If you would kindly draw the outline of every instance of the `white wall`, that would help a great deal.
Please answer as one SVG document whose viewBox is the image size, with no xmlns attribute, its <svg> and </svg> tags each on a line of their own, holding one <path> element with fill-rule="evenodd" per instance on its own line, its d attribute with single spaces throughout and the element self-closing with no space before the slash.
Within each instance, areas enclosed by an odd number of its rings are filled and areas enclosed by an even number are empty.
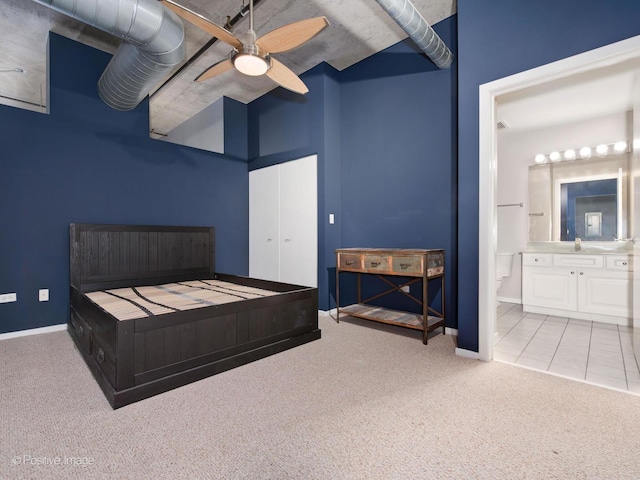
<svg viewBox="0 0 640 480">
<path fill-rule="evenodd" d="M 224 153 L 224 96 L 218 100 L 202 110 L 197 114 L 171 130 L 166 137 L 161 137 L 160 140 L 201 149 L 213 152 Z"/>
<path fill-rule="evenodd" d="M 611 143 L 632 138 L 632 123 L 631 112 L 623 112 L 584 121 L 529 130 L 506 129 L 498 131 L 498 184 L 497 205 L 522 202 L 524 207 L 508 207 L 498 208 L 498 252 L 504 251 L 518 253 L 515 257 L 512 276 L 505 279 L 502 287 L 498 294 L 499 299 L 506 300 L 521 299 L 521 257 L 519 253 L 526 249 L 528 241 L 528 167 L 533 164 L 535 155 L 539 153 L 547 154 L 554 150 L 561 151 L 572 148 L 577 150 L 584 146 L 595 146 L 601 143 Z M 501 118 L 499 104 L 496 118 Z"/>
</svg>

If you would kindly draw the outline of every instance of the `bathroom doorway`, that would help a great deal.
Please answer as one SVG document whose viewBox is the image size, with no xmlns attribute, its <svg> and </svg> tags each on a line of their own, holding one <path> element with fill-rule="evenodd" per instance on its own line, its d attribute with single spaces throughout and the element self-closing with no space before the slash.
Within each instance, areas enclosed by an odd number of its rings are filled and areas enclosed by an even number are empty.
<svg viewBox="0 0 640 480">
<path fill-rule="evenodd" d="M 479 157 L 479 273 L 479 359 L 487 361 L 494 359 L 494 333 L 496 329 L 496 269 L 495 260 L 497 252 L 497 218 L 498 138 L 496 110 L 496 100 L 501 96 L 556 80 L 567 79 L 574 75 L 599 69 L 640 58 L 640 36 L 620 42 L 492 82 L 480 86 L 479 98 L 480 106 L 479 136 L 480 140 Z M 633 171 L 634 179 L 639 175 Z M 633 211 L 640 211 L 640 206 Z"/>
</svg>

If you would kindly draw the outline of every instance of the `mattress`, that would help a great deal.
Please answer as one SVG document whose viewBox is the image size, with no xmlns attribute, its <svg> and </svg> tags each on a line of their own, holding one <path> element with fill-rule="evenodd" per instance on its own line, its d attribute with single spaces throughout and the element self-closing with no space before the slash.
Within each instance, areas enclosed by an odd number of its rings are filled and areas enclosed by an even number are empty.
<svg viewBox="0 0 640 480">
<path fill-rule="evenodd" d="M 89 299 L 120 321 L 149 317 L 245 300 L 277 295 L 278 292 L 216 280 L 194 280 L 161 285 L 132 287 L 90 292 L 85 294 Z"/>
</svg>

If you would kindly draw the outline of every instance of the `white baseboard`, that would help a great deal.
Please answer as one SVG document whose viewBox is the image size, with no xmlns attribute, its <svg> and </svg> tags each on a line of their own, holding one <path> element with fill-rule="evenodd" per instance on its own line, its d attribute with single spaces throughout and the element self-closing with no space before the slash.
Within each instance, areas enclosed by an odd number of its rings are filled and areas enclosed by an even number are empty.
<svg viewBox="0 0 640 480">
<path fill-rule="evenodd" d="M 450 335 L 457 336 L 458 334 L 458 330 L 453 328 L 447 327 L 445 327 L 445 333 L 446 335 Z"/>
<path fill-rule="evenodd" d="M 522 304 L 522 300 L 521 298 L 509 297 L 497 296 L 497 301 L 500 302 L 513 303 L 518 304 Z"/>
<path fill-rule="evenodd" d="M 14 338 L 39 334 L 45 333 L 49 333 L 59 331 L 66 330 L 68 324 L 64 324 L 54 325 L 50 326 L 18 331 L 5 333 L 0 335 L 0 340 L 4 340 Z"/>
<path fill-rule="evenodd" d="M 459 356 L 472 359 L 479 360 L 479 353 L 477 352 L 467 350 L 465 349 L 457 348 L 455 349 L 455 353 L 458 357 Z"/>
</svg>

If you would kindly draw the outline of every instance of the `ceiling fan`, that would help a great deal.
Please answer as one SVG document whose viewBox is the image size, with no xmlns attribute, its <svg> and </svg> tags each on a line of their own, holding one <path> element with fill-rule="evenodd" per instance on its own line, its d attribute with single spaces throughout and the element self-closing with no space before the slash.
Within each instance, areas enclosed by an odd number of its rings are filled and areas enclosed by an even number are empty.
<svg viewBox="0 0 640 480">
<path fill-rule="evenodd" d="M 213 36 L 233 47 L 227 58 L 210 67 L 197 77 L 195 81 L 203 81 L 228 71 L 233 68 L 246 75 L 255 76 L 265 75 L 281 86 L 294 92 L 303 94 L 308 92 L 308 88 L 296 74 L 282 63 L 270 55 L 290 51 L 302 45 L 322 31 L 329 23 L 325 16 L 317 17 L 292 23 L 276 29 L 258 38 L 253 28 L 253 0 L 250 0 L 250 28 L 247 34 L 247 40 L 243 42 L 227 30 L 213 23 L 204 17 L 176 3 L 172 0 L 159 0 L 167 7 L 186 20 Z"/>
</svg>

